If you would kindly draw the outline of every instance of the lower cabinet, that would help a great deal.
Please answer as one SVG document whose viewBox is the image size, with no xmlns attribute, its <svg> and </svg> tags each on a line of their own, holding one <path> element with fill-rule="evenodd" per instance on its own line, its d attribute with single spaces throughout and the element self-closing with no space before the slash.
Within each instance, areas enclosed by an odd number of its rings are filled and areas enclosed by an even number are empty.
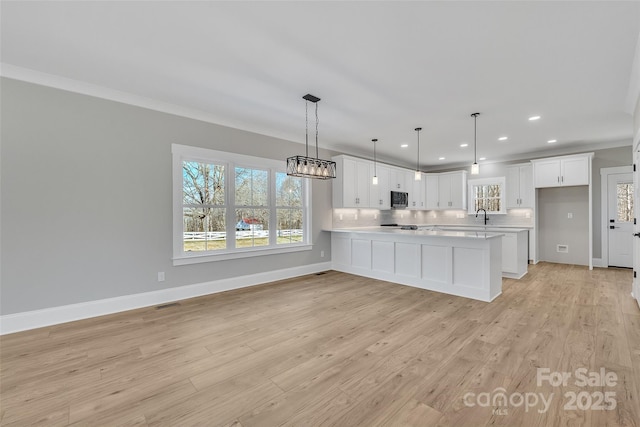
<svg viewBox="0 0 640 427">
<path fill-rule="evenodd" d="M 499 231 L 504 234 L 502 241 L 502 267 L 503 277 L 514 278 L 518 279 L 522 277 L 527 273 L 528 263 L 528 230 L 514 232 L 509 232 Z"/>
</svg>

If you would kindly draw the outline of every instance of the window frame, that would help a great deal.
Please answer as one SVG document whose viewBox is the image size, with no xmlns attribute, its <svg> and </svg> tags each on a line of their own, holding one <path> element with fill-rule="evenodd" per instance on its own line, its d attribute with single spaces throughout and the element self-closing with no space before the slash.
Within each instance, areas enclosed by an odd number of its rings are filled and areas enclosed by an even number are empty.
<svg viewBox="0 0 640 427">
<path fill-rule="evenodd" d="M 481 178 L 475 179 L 470 179 L 467 181 L 468 203 L 468 214 L 476 214 L 475 208 L 476 200 L 474 186 L 479 185 L 500 185 L 500 211 L 487 211 L 487 214 L 494 214 L 498 215 L 507 214 L 506 201 L 506 177 L 502 176 L 502 177 Z"/>
<path fill-rule="evenodd" d="M 303 242 L 277 244 L 276 172 L 286 173 L 286 162 L 275 160 L 172 143 L 173 217 L 173 266 L 277 254 L 312 250 L 311 221 L 311 187 L 307 179 L 302 179 Z M 225 209 L 226 249 L 192 252 L 184 252 L 183 229 L 183 161 L 191 161 L 203 163 L 222 165 L 225 171 L 224 196 Z M 264 208 L 269 211 L 269 244 L 265 246 L 257 246 L 245 248 L 236 248 L 235 195 L 235 167 L 268 170 L 268 205 Z"/>
</svg>

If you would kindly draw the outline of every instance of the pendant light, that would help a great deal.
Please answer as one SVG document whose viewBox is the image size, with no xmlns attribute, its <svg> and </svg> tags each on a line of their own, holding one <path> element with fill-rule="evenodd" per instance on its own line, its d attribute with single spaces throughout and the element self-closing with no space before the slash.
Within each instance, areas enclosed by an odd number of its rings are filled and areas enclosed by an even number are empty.
<svg viewBox="0 0 640 427">
<path fill-rule="evenodd" d="M 415 181 L 420 181 L 421 179 L 421 173 L 419 169 L 420 149 L 420 141 L 419 137 L 421 129 L 423 128 L 417 127 L 419 128 L 414 128 L 417 133 L 417 156 L 416 169 L 414 177 Z"/>
<path fill-rule="evenodd" d="M 471 167 L 471 174 L 474 175 L 478 175 L 479 173 L 479 166 L 477 162 L 477 116 L 481 113 L 474 113 L 470 115 L 475 118 L 474 119 L 474 162 Z"/>
<path fill-rule="evenodd" d="M 336 163 L 332 161 L 320 159 L 318 153 L 318 102 L 320 98 L 308 94 L 302 97 L 306 101 L 305 106 L 305 121 L 306 125 L 305 142 L 305 156 L 294 156 L 287 158 L 287 175 L 301 177 L 326 180 L 327 179 L 336 178 Z M 315 103 L 316 129 L 316 157 L 309 157 L 308 146 L 308 106 L 309 102 Z"/>
<path fill-rule="evenodd" d="M 372 139 L 373 144 L 374 148 L 374 173 L 372 179 L 372 185 L 378 185 L 377 169 L 376 150 L 376 141 L 377 143 L 378 139 Z"/>
</svg>

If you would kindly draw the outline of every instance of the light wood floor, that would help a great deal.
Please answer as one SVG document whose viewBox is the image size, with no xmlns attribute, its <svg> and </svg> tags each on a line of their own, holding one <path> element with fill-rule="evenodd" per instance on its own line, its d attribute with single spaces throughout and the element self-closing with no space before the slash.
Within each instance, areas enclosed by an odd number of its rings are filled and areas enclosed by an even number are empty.
<svg viewBox="0 0 640 427">
<path fill-rule="evenodd" d="M 544 264 L 532 266 L 524 280 L 504 280 L 504 294 L 489 304 L 334 272 L 189 300 L 163 309 L 149 308 L 1 337 L 1 425 L 48 425 L 279 426 L 329 425 L 342 426 L 519 426 L 640 426 L 640 310 L 630 296 L 631 271 Z M 489 393 L 502 386 L 510 397 L 515 393 L 555 393 L 547 413 L 514 405 L 505 408 L 507 413 L 493 413 L 494 407 L 464 406 L 465 393 Z M 537 367 L 569 372 L 579 369 L 614 371 L 619 378 L 615 387 L 577 387 L 572 379 L 564 388 L 536 384 Z M 617 407 L 613 411 L 564 410 L 566 392 L 615 392 Z"/>
</svg>

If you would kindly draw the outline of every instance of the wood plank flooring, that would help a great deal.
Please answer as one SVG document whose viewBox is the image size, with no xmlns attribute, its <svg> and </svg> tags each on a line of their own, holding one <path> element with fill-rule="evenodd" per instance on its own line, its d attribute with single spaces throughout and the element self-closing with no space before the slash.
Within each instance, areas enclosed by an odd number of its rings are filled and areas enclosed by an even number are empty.
<svg viewBox="0 0 640 427">
<path fill-rule="evenodd" d="M 567 426 L 640 426 L 640 310 L 631 296 L 631 271 L 543 263 L 529 267 L 529 274 L 520 280 L 503 280 L 503 294 L 490 304 L 336 272 L 309 276 L 193 299 L 162 309 L 148 308 L 0 337 L 0 425 L 5 426 L 43 425 L 256 426 Z M 537 368 L 574 373 L 577 368 L 612 371 L 619 377 L 615 385 L 578 387 L 573 378 L 563 385 L 537 384 Z M 583 393 L 583 406 L 598 393 L 615 392 L 616 407 L 612 410 L 567 410 L 565 393 Z M 513 400 L 506 405 L 483 405 L 479 397 L 484 393 L 492 399 L 501 391 Z M 549 406 L 526 407 L 517 396 L 533 399 L 533 393 L 549 398 Z"/>
</svg>

